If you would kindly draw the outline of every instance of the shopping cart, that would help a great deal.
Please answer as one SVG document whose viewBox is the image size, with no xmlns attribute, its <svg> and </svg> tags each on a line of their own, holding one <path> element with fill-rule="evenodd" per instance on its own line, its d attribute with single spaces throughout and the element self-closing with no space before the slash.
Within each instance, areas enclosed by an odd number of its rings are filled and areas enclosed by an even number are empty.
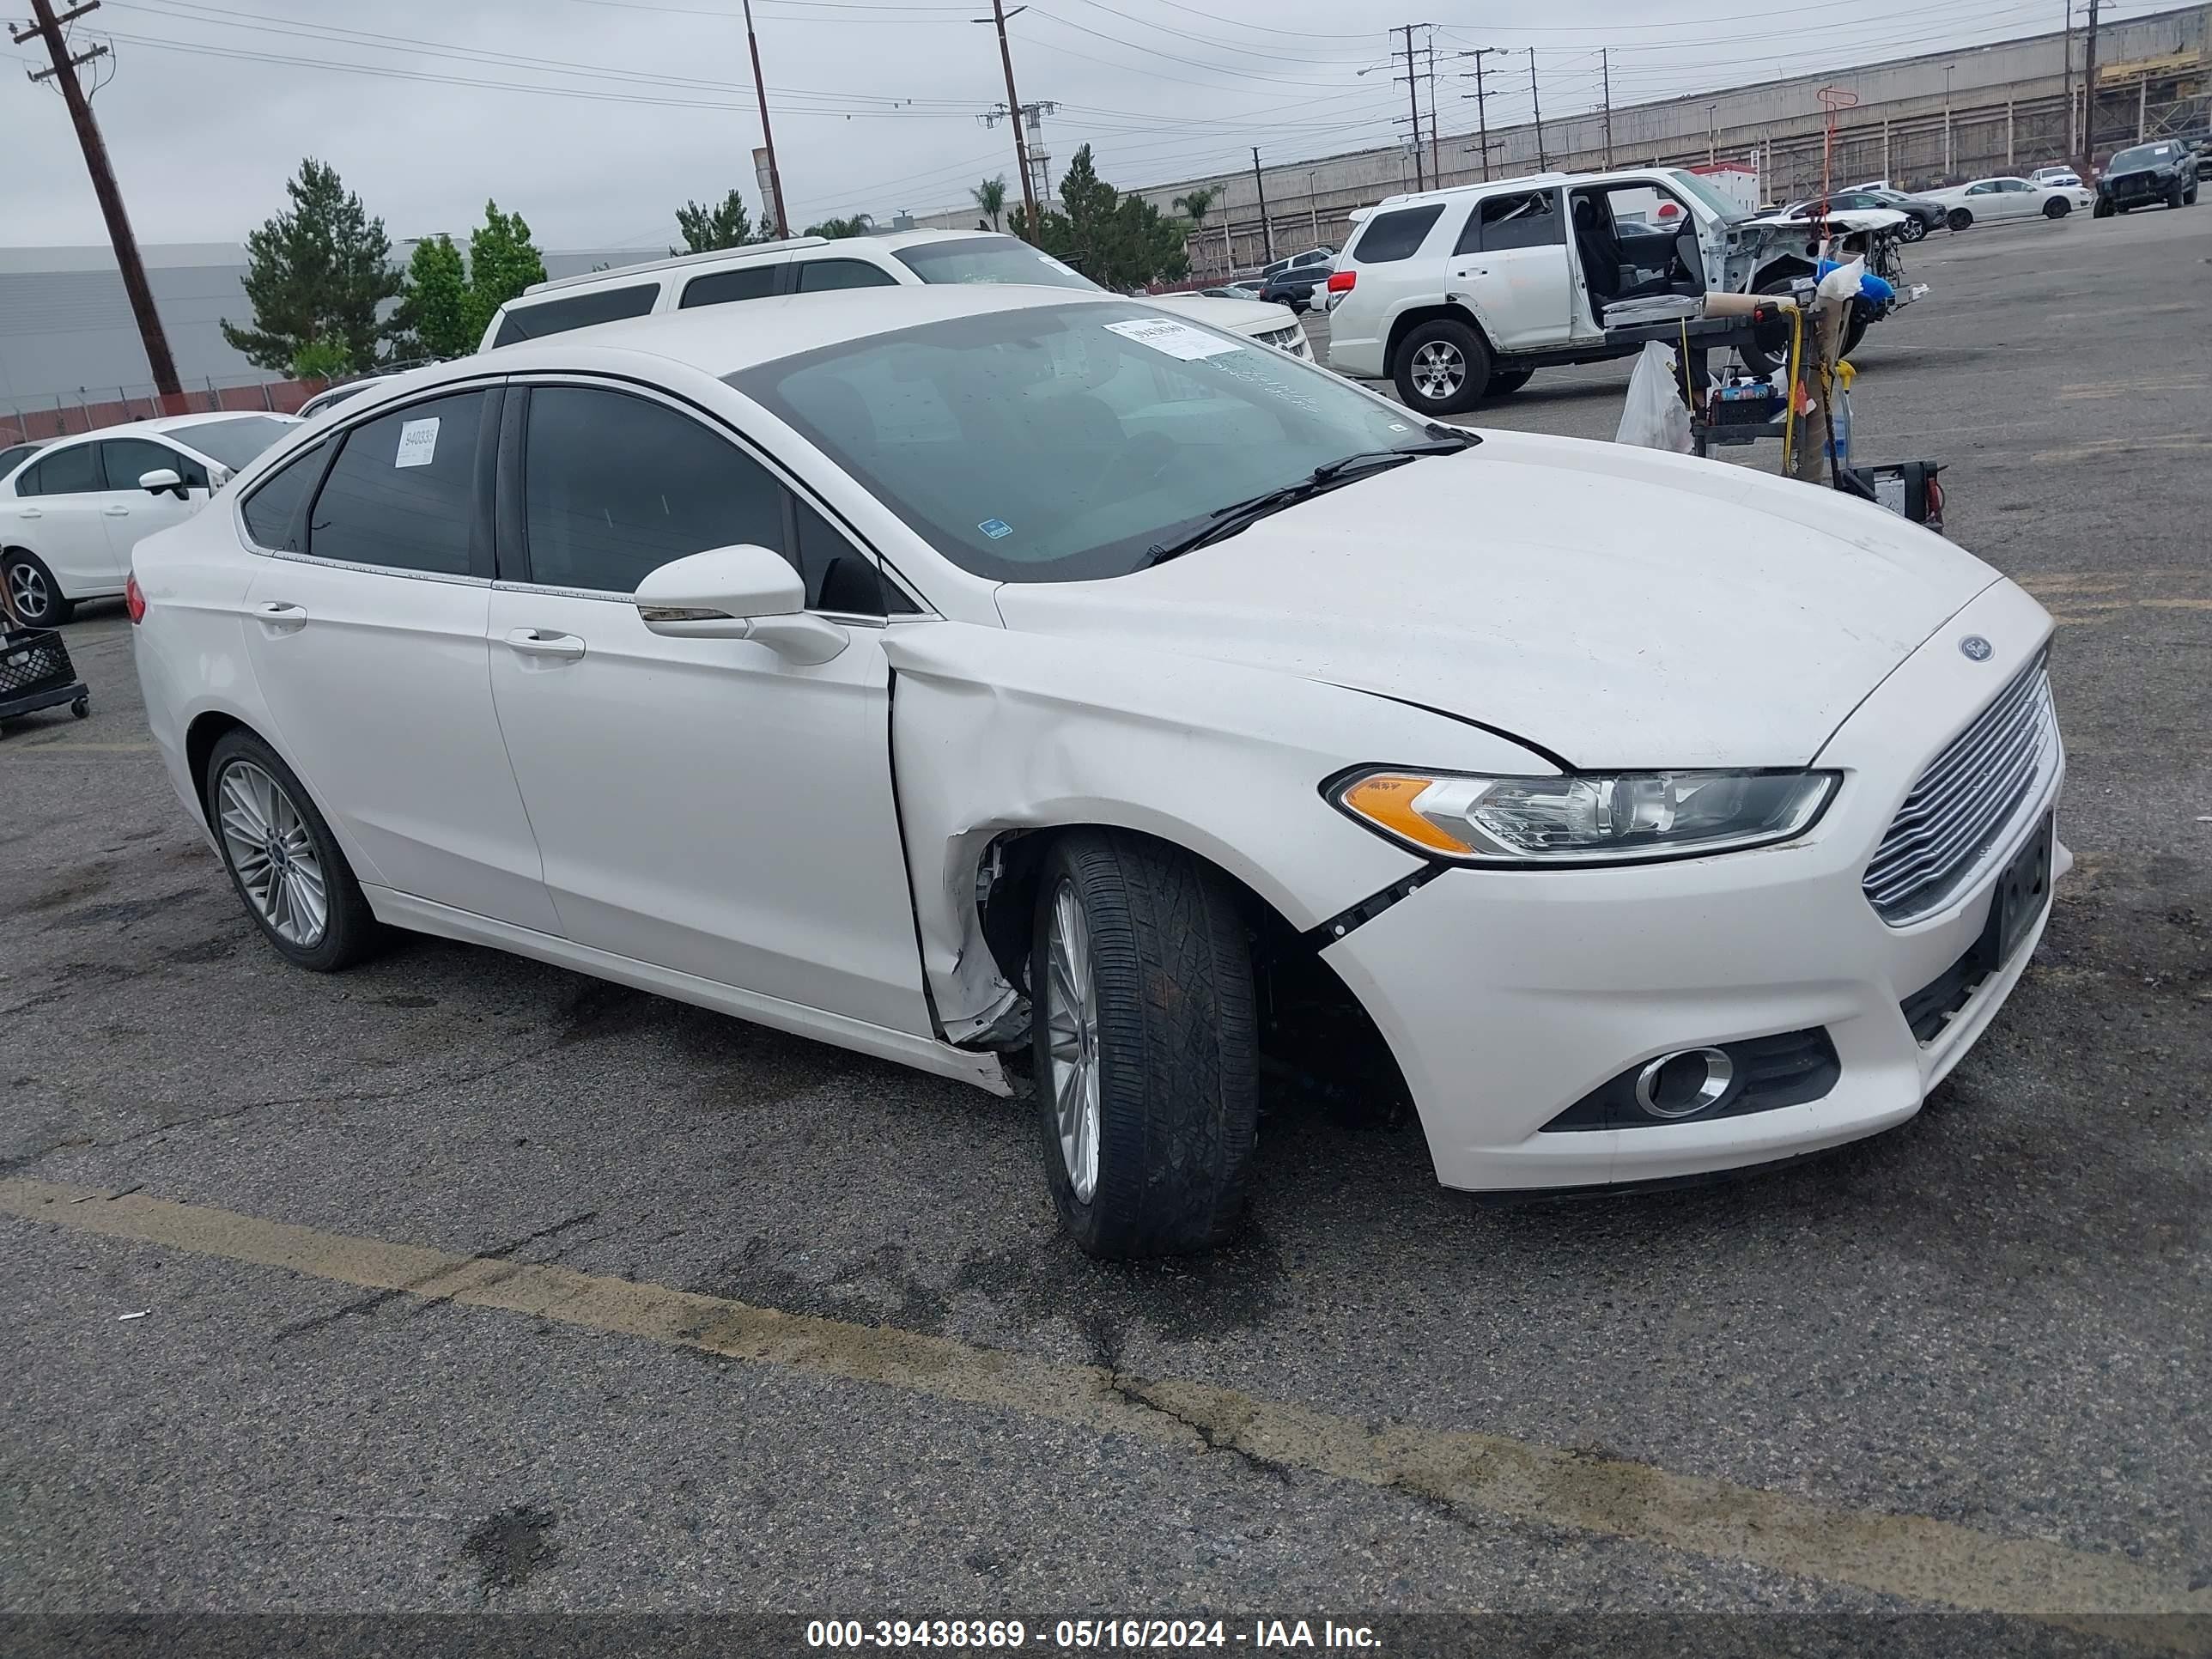
<svg viewBox="0 0 2212 1659">
<path fill-rule="evenodd" d="M 7 721 L 33 712 L 68 703 L 74 717 L 83 720 L 89 713 L 89 689 L 78 678 L 60 633 L 51 630 L 0 631 L 0 733 Z"/>
</svg>

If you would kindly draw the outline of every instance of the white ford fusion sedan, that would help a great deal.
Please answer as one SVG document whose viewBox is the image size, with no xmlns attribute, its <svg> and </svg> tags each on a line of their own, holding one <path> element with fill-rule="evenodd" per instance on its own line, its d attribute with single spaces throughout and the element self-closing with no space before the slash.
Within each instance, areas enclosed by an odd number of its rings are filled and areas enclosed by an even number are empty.
<svg viewBox="0 0 2212 1659">
<path fill-rule="evenodd" d="M 1435 427 L 1310 363 L 1110 296 L 994 287 L 828 292 L 617 322 L 415 373 L 358 396 L 258 459 L 207 513 L 137 547 L 130 602 L 149 720 L 177 788 L 275 950 L 307 969 L 342 968 L 391 926 L 499 947 L 1006 1092 L 1027 1052 L 1048 1180 L 1069 1230 L 1101 1255 L 1203 1249 L 1233 1227 L 1251 1173 L 1262 1054 L 1285 1039 L 1374 1045 L 1415 1108 L 1442 1182 L 1489 1191 L 1615 1186 L 1725 1170 L 1828 1147 L 1903 1122 L 1984 1030 L 2025 969 L 2068 859 L 2053 830 L 2063 763 L 2044 665 L 2051 621 L 2021 589 L 1936 535 L 1831 491 L 1645 449 Z"/>
</svg>

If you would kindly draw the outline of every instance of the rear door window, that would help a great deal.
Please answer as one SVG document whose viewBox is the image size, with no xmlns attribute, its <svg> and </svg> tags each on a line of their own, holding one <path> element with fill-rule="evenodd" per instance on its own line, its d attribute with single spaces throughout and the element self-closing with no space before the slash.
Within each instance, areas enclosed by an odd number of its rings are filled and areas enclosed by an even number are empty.
<svg viewBox="0 0 2212 1659">
<path fill-rule="evenodd" d="M 325 446 L 319 442 L 282 466 L 247 496 L 241 509 L 249 538 L 258 546 L 277 551 L 299 552 L 305 550 L 304 525 L 301 511 L 307 495 L 319 477 L 326 455 Z"/>
<path fill-rule="evenodd" d="M 1563 245 L 1565 240 L 1553 192 L 1535 191 L 1485 198 L 1462 233 L 1455 252 L 1498 252 L 1513 248 Z"/>
<path fill-rule="evenodd" d="M 1354 252 L 1354 258 L 1362 264 L 1401 261 L 1413 255 L 1443 213 L 1442 203 L 1379 214 L 1370 220 Z"/>
<path fill-rule="evenodd" d="M 806 292 L 864 288 L 896 284 L 896 277 L 876 265 L 858 260 L 844 258 L 828 258 L 806 261 L 798 266 L 797 291 Z"/>
<path fill-rule="evenodd" d="M 592 325 L 647 314 L 653 309 L 659 292 L 658 283 L 599 290 L 569 297 L 510 306 L 493 344 L 504 345 L 528 339 L 541 338 Z"/>
<path fill-rule="evenodd" d="M 409 405 L 349 429 L 309 514 L 307 551 L 312 556 L 423 573 L 466 576 L 477 571 L 473 550 L 482 503 L 479 458 L 485 451 L 481 432 L 491 394 L 478 389 Z"/>
<path fill-rule="evenodd" d="M 769 297 L 775 294 L 780 263 L 765 263 L 737 269 L 712 272 L 692 278 L 684 289 L 678 305 L 680 309 Z"/>
<path fill-rule="evenodd" d="M 16 492 L 20 496 L 68 495 L 98 492 L 105 488 L 96 444 L 82 444 L 50 452 L 17 478 Z"/>
</svg>

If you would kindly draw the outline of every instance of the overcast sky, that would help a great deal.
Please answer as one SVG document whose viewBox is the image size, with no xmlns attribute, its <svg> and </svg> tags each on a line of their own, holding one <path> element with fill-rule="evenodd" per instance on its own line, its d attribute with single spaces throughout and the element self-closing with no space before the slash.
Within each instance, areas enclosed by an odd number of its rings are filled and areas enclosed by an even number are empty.
<svg viewBox="0 0 2212 1659">
<path fill-rule="evenodd" d="M 523 214 L 546 249 L 652 246 L 674 240 L 673 208 L 739 186 L 757 211 L 750 152 L 761 139 L 738 0 L 106 0 L 76 27 L 76 45 L 113 44 L 94 105 L 143 241 L 233 241 L 284 204 L 283 181 L 310 153 L 335 166 L 395 240 L 476 224 L 487 196 Z M 1601 47 L 1609 47 L 1615 104 L 2058 28 L 2065 0 L 1865 0 L 1843 7 L 1801 0 L 1422 0 L 1407 21 L 1370 0 L 1036 0 L 1009 25 L 1020 96 L 1060 104 L 1048 129 L 1056 169 L 1087 139 L 1107 179 L 1129 187 L 1249 167 L 1249 145 L 1282 162 L 1390 141 L 1405 113 L 1406 88 L 1391 83 L 1389 24 L 1432 19 L 1444 133 L 1473 125 L 1456 53 L 1475 45 L 1534 49 L 1547 117 L 1598 103 Z M 987 0 L 756 0 L 754 9 L 789 211 L 799 225 L 834 214 L 930 210 L 962 203 L 979 178 L 1014 170 L 1008 131 L 977 121 L 1006 92 Z M 0 74 L 7 186 L 0 235 L 17 246 L 100 242 L 105 234 L 65 112 L 54 90 Z M 1528 58 L 1491 58 L 1493 125 L 1526 118 Z M 2161 9 L 2122 0 L 2107 17 Z M 36 42 L 14 53 L 32 68 Z"/>
</svg>

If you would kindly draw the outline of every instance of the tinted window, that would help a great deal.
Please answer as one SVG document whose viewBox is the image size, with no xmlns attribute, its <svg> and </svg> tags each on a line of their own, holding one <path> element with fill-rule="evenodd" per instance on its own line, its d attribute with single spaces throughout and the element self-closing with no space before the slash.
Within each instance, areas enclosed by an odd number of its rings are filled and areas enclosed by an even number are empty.
<svg viewBox="0 0 2212 1659">
<path fill-rule="evenodd" d="M 111 440 L 101 445 L 104 471 L 112 489 L 137 489 L 140 477 L 147 472 L 166 468 L 176 471 L 188 488 L 208 489 L 210 483 L 204 465 L 161 444 L 143 439 Z"/>
<path fill-rule="evenodd" d="M 787 553 L 781 488 L 769 474 L 731 442 L 696 421 L 658 404 L 611 392 L 551 386 L 532 392 L 524 457 L 524 519 L 532 580 L 547 585 L 623 593 L 633 592 L 645 574 L 672 560 L 715 548 L 750 542 Z"/>
<path fill-rule="evenodd" d="M 2181 150 L 2178 144 L 2162 143 L 2133 148 L 2123 151 L 2114 156 L 2107 169 L 2112 172 L 2150 168 L 2180 159 Z"/>
<path fill-rule="evenodd" d="M 195 424 L 178 429 L 174 434 L 178 441 L 236 472 L 287 434 L 298 422 L 261 416 L 251 416 Z"/>
<path fill-rule="evenodd" d="M 1565 238 L 1553 194 L 1539 191 L 1525 194 L 1491 198 L 1482 201 L 1462 236 L 1456 252 L 1498 251 L 1522 247 L 1564 245 Z"/>
<path fill-rule="evenodd" d="M 23 443 L 0 449 L 0 477 L 3 477 L 43 447 L 37 443 Z"/>
<path fill-rule="evenodd" d="M 2020 179 L 2007 179 L 2001 182 L 1999 187 L 2002 191 L 2014 192 L 2028 191 L 2033 187 L 2027 181 Z"/>
<path fill-rule="evenodd" d="M 1013 283 L 1068 288 L 1096 292 L 1099 286 L 1052 256 L 1009 236 L 989 234 L 952 241 L 921 244 L 897 251 L 893 256 L 927 283 Z"/>
<path fill-rule="evenodd" d="M 275 550 L 295 552 L 302 550 L 300 507 L 319 476 L 325 453 L 324 445 L 319 442 L 281 467 L 247 496 L 241 508 L 249 537 L 258 545 Z"/>
<path fill-rule="evenodd" d="M 1409 258 L 1418 248 L 1443 212 L 1442 204 L 1379 214 L 1369 222 L 1353 253 L 1360 263 L 1371 264 L 1396 261 Z"/>
<path fill-rule="evenodd" d="M 349 432 L 310 514 L 307 551 L 317 557 L 456 575 L 471 574 L 471 542 L 476 517 L 480 426 L 488 394 L 479 391 L 428 400 L 367 422 Z"/>
<path fill-rule="evenodd" d="M 95 444 L 83 444 L 49 453 L 16 480 L 18 495 L 45 495 L 96 492 L 104 488 Z"/>
<path fill-rule="evenodd" d="M 493 344 L 502 345 L 553 335 L 586 326 L 650 313 L 659 294 L 658 283 L 580 294 L 568 298 L 512 305 L 500 326 Z"/>
<path fill-rule="evenodd" d="M 797 289 L 805 292 L 864 288 L 895 284 L 895 277 L 872 264 L 851 259 L 834 258 L 808 261 L 799 264 Z"/>
<path fill-rule="evenodd" d="M 757 264 L 738 269 L 709 273 L 691 279 L 684 289 L 679 301 L 679 309 L 773 296 L 781 262 Z"/>
</svg>

